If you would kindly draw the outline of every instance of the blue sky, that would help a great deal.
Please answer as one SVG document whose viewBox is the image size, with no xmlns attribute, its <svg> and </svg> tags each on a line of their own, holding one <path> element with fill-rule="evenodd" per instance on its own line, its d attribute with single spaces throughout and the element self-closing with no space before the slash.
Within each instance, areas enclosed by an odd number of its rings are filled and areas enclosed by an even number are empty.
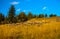
<svg viewBox="0 0 60 39">
<path fill-rule="evenodd" d="M 6 16 L 8 13 L 10 6 L 13 5 L 15 6 L 16 14 L 18 14 L 23 11 L 24 12 L 27 14 L 29 13 L 27 12 L 32 12 L 32 14 L 38 14 L 36 15 L 43 13 L 44 14 L 48 14 L 48 15 L 52 13 L 54 14 L 58 14 L 56 15 L 60 16 L 60 0 L 0 0 L 0 12 Z"/>
</svg>

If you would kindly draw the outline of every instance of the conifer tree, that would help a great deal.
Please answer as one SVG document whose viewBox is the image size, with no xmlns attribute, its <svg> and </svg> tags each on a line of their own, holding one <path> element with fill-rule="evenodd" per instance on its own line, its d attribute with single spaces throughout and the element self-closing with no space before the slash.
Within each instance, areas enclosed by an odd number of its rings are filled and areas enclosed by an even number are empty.
<svg viewBox="0 0 60 39">
<path fill-rule="evenodd" d="M 13 4 L 10 8 L 8 15 L 8 19 L 9 23 L 14 23 L 16 21 L 15 18 L 15 8 Z"/>
</svg>

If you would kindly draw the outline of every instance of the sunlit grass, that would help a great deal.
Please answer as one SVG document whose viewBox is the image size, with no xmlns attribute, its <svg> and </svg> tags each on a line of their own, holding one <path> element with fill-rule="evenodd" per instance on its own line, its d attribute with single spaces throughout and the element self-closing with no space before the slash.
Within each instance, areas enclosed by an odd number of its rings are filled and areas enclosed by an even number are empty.
<svg viewBox="0 0 60 39">
<path fill-rule="evenodd" d="M 41 25 L 35 25 L 31 24 L 33 25 L 29 24 L 31 25 L 27 24 L 28 25 L 20 24 L 10 24 L 0 25 L 0 39 L 60 39 L 60 22 L 48 22 L 50 23 L 45 23 Z M 34 20 L 36 21 L 35 18 Z M 30 21 L 29 20 L 29 22 L 30 22 Z"/>
</svg>

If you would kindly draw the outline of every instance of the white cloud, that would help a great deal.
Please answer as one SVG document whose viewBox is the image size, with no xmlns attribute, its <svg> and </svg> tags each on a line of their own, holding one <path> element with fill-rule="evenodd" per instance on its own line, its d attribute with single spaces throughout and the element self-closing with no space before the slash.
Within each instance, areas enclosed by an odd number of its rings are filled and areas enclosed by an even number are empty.
<svg viewBox="0 0 60 39">
<path fill-rule="evenodd" d="M 20 2 L 15 1 L 10 3 L 13 5 L 16 5 L 20 3 Z"/>
<path fill-rule="evenodd" d="M 48 8 L 45 6 L 44 5 L 43 10 L 46 10 Z"/>
<path fill-rule="evenodd" d="M 23 10 L 23 12 L 26 12 L 26 10 Z"/>
<path fill-rule="evenodd" d="M 23 10 L 23 12 L 30 12 L 32 10 Z"/>
<path fill-rule="evenodd" d="M 15 11 L 20 11 L 21 9 L 20 8 Z"/>
</svg>

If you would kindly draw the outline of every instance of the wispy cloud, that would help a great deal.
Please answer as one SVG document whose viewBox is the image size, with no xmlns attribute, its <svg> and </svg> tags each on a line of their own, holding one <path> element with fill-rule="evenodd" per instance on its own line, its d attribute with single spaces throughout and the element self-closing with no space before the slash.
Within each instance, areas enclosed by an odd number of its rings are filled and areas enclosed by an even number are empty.
<svg viewBox="0 0 60 39">
<path fill-rule="evenodd" d="M 43 10 L 46 10 L 48 8 L 45 6 L 44 5 Z"/>
<path fill-rule="evenodd" d="M 14 1 L 9 4 L 16 5 L 20 3 L 21 2 Z"/>
<path fill-rule="evenodd" d="M 23 10 L 23 12 L 26 12 L 28 10 Z"/>
<path fill-rule="evenodd" d="M 21 9 L 20 8 L 15 11 L 20 11 Z"/>
<path fill-rule="evenodd" d="M 30 12 L 32 10 L 23 10 L 23 12 Z"/>
</svg>

